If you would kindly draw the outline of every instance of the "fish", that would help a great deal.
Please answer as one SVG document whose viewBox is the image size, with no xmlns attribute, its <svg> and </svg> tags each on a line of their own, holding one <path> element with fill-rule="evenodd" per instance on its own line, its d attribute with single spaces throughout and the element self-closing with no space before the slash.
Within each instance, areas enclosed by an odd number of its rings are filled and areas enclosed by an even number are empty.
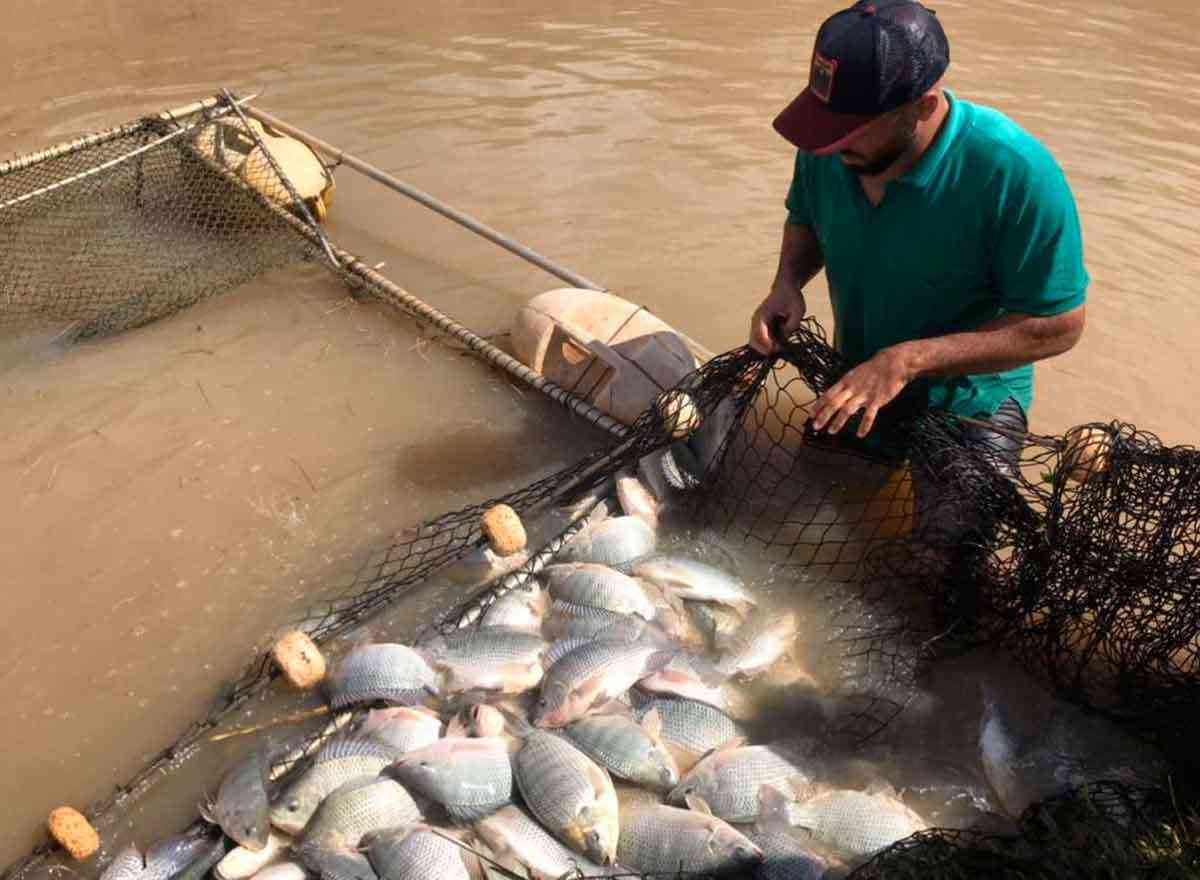
<svg viewBox="0 0 1200 880">
<path fill-rule="evenodd" d="M 731 397 L 725 397 L 706 413 L 699 427 L 687 437 L 671 443 L 664 461 L 664 469 L 668 482 L 680 489 L 691 489 L 701 484 L 709 475 L 722 453 L 728 436 L 739 421 L 739 402 Z"/>
<path fill-rule="evenodd" d="M 369 836 L 364 843 L 368 846 L 367 857 L 381 880 L 471 880 L 463 850 L 457 843 L 423 823 L 385 830 Z"/>
<path fill-rule="evenodd" d="M 336 846 L 327 847 L 312 845 L 301 850 L 299 854 L 302 862 L 322 880 L 380 880 L 366 856 L 354 850 Z"/>
<path fill-rule="evenodd" d="M 629 567 L 631 575 L 651 581 L 680 599 L 713 602 L 727 606 L 747 615 L 757 604 L 757 600 L 746 590 L 745 585 L 741 580 L 711 565 L 683 557 L 656 555 L 633 562 Z"/>
<path fill-rule="evenodd" d="M 632 516 L 620 516 L 607 519 L 595 525 L 589 524 L 564 545 L 558 558 L 560 562 L 594 563 L 611 566 L 627 563 L 652 552 L 656 543 L 655 533 L 643 520 Z"/>
<path fill-rule="evenodd" d="M 660 505 L 652 493 L 632 471 L 622 470 L 615 475 L 615 484 L 618 500 L 624 513 L 638 518 L 647 524 L 652 531 L 657 531 L 659 523 Z"/>
<path fill-rule="evenodd" d="M 733 823 L 754 823 L 760 818 L 760 793 L 765 786 L 774 786 L 776 791 L 790 790 L 801 796 L 807 794 L 813 782 L 813 775 L 794 760 L 768 745 L 721 747 L 698 762 L 669 794 L 668 801 L 678 806 L 694 807 L 695 802 L 702 801 L 714 815 Z"/>
<path fill-rule="evenodd" d="M 420 654 L 405 645 L 383 643 L 365 645 L 352 650 L 339 661 L 328 676 L 329 700 L 331 707 L 336 710 L 360 703 L 382 701 L 404 705 L 414 705 L 437 693 L 437 677 L 434 671 Z"/>
<path fill-rule="evenodd" d="M 270 823 L 285 834 L 296 836 L 302 832 L 327 796 L 352 779 L 367 776 L 376 776 L 399 756 L 399 750 L 380 742 L 362 737 L 347 736 L 333 739 L 318 751 L 311 767 L 285 790 L 273 806 L 269 815 Z"/>
<path fill-rule="evenodd" d="M 524 734 L 523 740 L 513 759 L 513 773 L 524 802 L 541 823 L 556 837 L 574 851 L 601 865 L 611 865 L 615 859 L 619 829 L 618 804 L 613 783 L 607 772 L 569 742 L 556 734 L 540 730 L 530 730 Z"/>
<path fill-rule="evenodd" d="M 642 579 L 635 579 L 655 609 L 652 621 L 671 640 L 684 647 L 703 649 L 706 645 L 706 640 L 704 635 L 689 616 L 681 600 L 668 594 L 655 584 Z"/>
<path fill-rule="evenodd" d="M 705 703 L 679 699 L 655 698 L 642 702 L 634 712 L 634 717 L 640 720 L 653 711 L 661 718 L 660 738 L 674 758 L 681 773 L 686 773 L 706 754 L 734 742 L 740 743 L 744 740 L 745 732 L 741 725 L 722 711 Z"/>
<path fill-rule="evenodd" d="M 542 683 L 540 696 L 534 708 L 533 722 L 537 727 L 561 727 L 625 693 L 634 683 L 666 665 L 675 654 L 649 641 L 626 643 L 611 641 L 598 641 L 577 648 L 564 656 L 548 669 Z"/>
<path fill-rule="evenodd" d="M 995 688 L 985 681 L 981 686 L 984 708 L 980 723 L 979 746 L 984 772 L 1004 811 L 1012 818 L 1018 818 L 1031 804 L 1101 779 L 1116 780 L 1132 787 L 1150 787 L 1163 784 L 1167 773 L 1167 763 L 1156 750 L 1126 733 L 1112 722 L 1056 700 L 1045 719 L 1035 717 L 1032 724 L 1019 725 Z"/>
<path fill-rule="evenodd" d="M 252 876 L 251 880 L 307 880 L 308 872 L 300 863 L 293 861 L 284 861 L 267 866 Z"/>
<path fill-rule="evenodd" d="M 419 644 L 420 651 L 442 676 L 439 694 L 451 695 L 474 691 L 502 694 L 517 694 L 536 687 L 540 682 L 544 672 L 542 661 L 547 645 L 540 635 L 521 630 L 490 627 L 479 629 L 468 628 L 444 635 L 435 635 Z"/>
<path fill-rule="evenodd" d="M 719 669 L 701 655 L 686 651 L 678 651 L 667 665 L 640 680 L 637 684 L 638 690 L 659 696 L 672 696 L 706 703 L 727 710 L 727 693 L 723 687 L 726 677 Z"/>
<path fill-rule="evenodd" d="M 172 880 L 205 880 L 230 850 L 230 843 L 226 837 L 222 836 L 215 839 L 208 839 L 207 846 L 180 872 L 172 876 Z"/>
<path fill-rule="evenodd" d="M 447 726 L 446 734 L 447 738 L 460 738 L 465 737 L 486 738 L 503 736 L 506 725 L 504 714 L 494 706 L 483 703 L 474 703 L 464 707 L 456 713 Z"/>
<path fill-rule="evenodd" d="M 513 773 L 510 761 L 510 740 L 502 737 L 483 738 L 445 738 L 421 749 L 407 753 L 396 760 L 388 769 L 388 773 L 412 790 L 441 804 L 452 818 L 458 821 L 471 822 L 512 801 L 513 791 Z"/>
<path fill-rule="evenodd" d="M 675 487 L 669 484 L 664 474 L 663 461 L 665 450 L 659 449 L 640 458 L 637 465 L 637 474 L 643 484 L 657 501 L 666 504 L 674 493 Z"/>
<path fill-rule="evenodd" d="M 437 740 L 441 736 L 442 722 L 437 713 L 425 707 L 392 707 L 370 710 L 358 730 L 358 734 L 388 746 L 400 753 L 425 746 Z"/>
<path fill-rule="evenodd" d="M 547 566 L 542 573 L 552 597 L 574 605 L 600 609 L 623 615 L 636 615 L 651 621 L 655 615 L 655 607 L 637 581 L 607 566 L 588 563 L 568 563 Z"/>
<path fill-rule="evenodd" d="M 211 853 L 213 844 L 212 838 L 194 833 L 185 833 L 168 837 L 153 844 L 143 853 L 133 844 L 120 850 L 101 875 L 100 880 L 169 880 L 184 871 L 198 860 Z"/>
<path fill-rule="evenodd" d="M 227 852 L 212 871 L 218 880 L 247 880 L 283 858 L 287 852 L 290 842 L 286 836 L 272 831 L 268 836 L 266 844 L 261 850 L 255 851 L 241 845 Z"/>
<path fill-rule="evenodd" d="M 202 807 L 201 812 L 205 820 L 221 826 L 222 831 L 242 847 L 255 852 L 266 848 L 271 827 L 269 817 L 270 808 L 267 788 L 269 760 L 264 750 L 255 750 L 232 766 L 222 778 L 215 801 Z"/>
<path fill-rule="evenodd" d="M 642 873 L 674 876 L 679 872 L 718 876 L 745 877 L 764 859 L 763 851 L 739 831 L 719 818 L 699 812 L 662 805 L 633 805 L 622 812 L 617 858 L 620 865 Z"/>
<path fill-rule="evenodd" d="M 609 627 L 627 620 L 629 616 L 593 607 L 577 605 L 559 600 L 554 600 L 544 626 L 547 637 L 554 639 L 577 637 L 592 638 Z"/>
<path fill-rule="evenodd" d="M 536 880 L 555 880 L 572 875 L 575 870 L 585 877 L 610 876 L 617 872 L 612 869 L 593 863 L 565 846 L 548 832 L 521 807 L 509 805 L 476 822 L 473 827 L 478 837 L 487 843 L 498 862 L 512 872 L 519 872 Z"/>
<path fill-rule="evenodd" d="M 539 633 L 549 606 L 549 600 L 546 592 L 536 578 L 529 578 L 521 584 L 512 588 L 496 599 L 483 614 L 479 624 L 480 627 L 501 627 Z"/>
<path fill-rule="evenodd" d="M 753 622 L 748 632 L 738 634 L 733 640 L 726 654 L 717 662 L 717 668 L 725 675 L 745 680 L 754 678 L 765 672 L 790 650 L 797 637 L 798 625 L 796 615 L 790 612 L 781 616 Z"/>
<path fill-rule="evenodd" d="M 747 832 L 747 837 L 764 852 L 764 860 L 755 873 L 755 880 L 824 880 L 829 870 L 843 868 L 840 862 L 830 860 L 815 852 L 803 841 L 793 834 L 785 831 L 754 829 Z"/>
<path fill-rule="evenodd" d="M 695 601 L 684 601 L 684 605 L 690 617 L 704 635 L 709 646 L 714 651 L 721 652 L 728 651 L 744 622 L 742 614 L 730 607 L 714 603 Z"/>
<path fill-rule="evenodd" d="M 670 791 L 679 781 L 680 775 L 675 760 L 660 739 L 662 722 L 656 711 L 645 713 L 640 722 L 625 714 L 606 714 L 586 716 L 563 728 L 563 732 L 577 748 L 614 776 L 662 792 Z"/>
<path fill-rule="evenodd" d="M 802 829 L 815 840 L 830 847 L 840 856 L 852 861 L 864 860 L 897 842 L 927 828 L 926 822 L 892 793 L 886 790 L 862 791 L 847 789 L 826 790 L 797 802 L 772 785 L 764 785 L 760 792 L 761 826 L 768 829 L 782 829 L 788 826 Z"/>
<path fill-rule="evenodd" d="M 305 831 L 299 851 L 303 859 L 306 853 L 356 849 L 366 834 L 387 828 L 417 822 L 422 818 L 420 809 L 406 788 L 394 779 L 383 777 L 361 777 L 344 783 L 324 800 Z"/>
<path fill-rule="evenodd" d="M 508 556 L 500 556 L 489 545 L 485 544 L 474 548 L 463 557 L 446 568 L 440 574 L 452 583 L 461 587 L 476 587 L 487 584 L 515 571 L 529 560 L 529 550 L 522 550 Z"/>
</svg>

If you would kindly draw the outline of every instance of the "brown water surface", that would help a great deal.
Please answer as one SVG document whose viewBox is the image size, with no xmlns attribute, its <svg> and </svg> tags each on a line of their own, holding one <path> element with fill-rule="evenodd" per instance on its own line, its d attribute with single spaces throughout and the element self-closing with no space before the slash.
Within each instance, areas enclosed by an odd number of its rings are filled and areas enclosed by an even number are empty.
<svg viewBox="0 0 1200 880">
<path fill-rule="evenodd" d="M 355 304 L 322 272 L 296 268 L 142 330 L 63 352 L 46 341 L 0 357 L 0 573 L 8 611 L 0 625 L 0 747 L 5 755 L 0 861 L 9 862 L 36 840 L 44 812 L 58 802 L 85 803 L 104 794 L 204 710 L 218 682 L 236 673 L 268 632 L 394 532 L 420 519 L 515 487 L 594 446 L 596 434 L 383 310 Z M 718 351 L 743 342 L 749 315 L 773 276 L 792 155 L 768 123 L 802 85 L 815 27 L 834 7 L 826 3 L 540 2 L 521 0 L 419 4 L 105 0 L 36 0 L 10 9 L 4 32 L 2 152 L 16 154 L 229 88 L 262 92 L 261 105 L 461 207 L 654 311 Z M 947 0 L 936 5 L 954 47 L 948 84 L 964 97 L 1001 108 L 1051 146 L 1078 196 L 1092 281 L 1087 334 L 1075 351 L 1040 367 L 1033 428 L 1054 433 L 1078 422 L 1121 417 L 1175 445 L 1200 438 L 1194 381 L 1200 369 L 1200 306 L 1192 292 L 1200 262 L 1200 51 L 1194 44 L 1200 9 L 1176 0 L 986 4 Z M 330 235 L 416 293 L 485 334 L 504 329 L 523 300 L 559 282 L 342 169 Z M 808 297 L 815 313 L 829 320 L 820 281 Z"/>
</svg>

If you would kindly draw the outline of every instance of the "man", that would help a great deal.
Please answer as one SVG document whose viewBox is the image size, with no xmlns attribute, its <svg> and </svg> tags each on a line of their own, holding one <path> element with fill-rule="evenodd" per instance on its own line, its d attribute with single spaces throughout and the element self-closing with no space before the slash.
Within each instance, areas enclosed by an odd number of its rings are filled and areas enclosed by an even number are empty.
<svg viewBox="0 0 1200 880">
<path fill-rule="evenodd" d="M 777 131 L 798 148 L 778 270 L 770 292 L 752 316 L 750 345 L 766 354 L 776 347 L 769 328 L 775 320 L 794 330 L 807 310 L 802 288 L 824 267 L 835 315 L 835 345 L 853 367 L 814 404 L 812 428 L 837 433 L 859 413 L 858 437 L 869 435 L 880 410 L 914 382 L 924 403 L 1008 429 L 999 433 L 968 428 L 972 439 L 997 446 L 1011 464 L 1019 451 L 1010 436 L 1024 431 L 1033 391 L 1033 362 L 1066 352 L 1081 338 L 1087 282 L 1076 206 L 1064 175 L 1047 149 L 1000 112 L 962 100 L 940 84 L 949 63 L 949 43 L 935 14 L 913 0 L 861 2 L 830 17 L 818 31 L 807 88 L 773 121 Z M 952 531 L 961 525 L 931 522 L 931 510 L 938 506 L 917 475 L 917 524 Z"/>
</svg>

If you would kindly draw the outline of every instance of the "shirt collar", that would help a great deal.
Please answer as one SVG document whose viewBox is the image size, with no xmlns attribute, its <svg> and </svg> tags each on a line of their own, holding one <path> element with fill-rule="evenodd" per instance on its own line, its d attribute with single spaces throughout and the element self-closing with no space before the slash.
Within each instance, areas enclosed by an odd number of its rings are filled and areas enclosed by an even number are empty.
<svg viewBox="0 0 1200 880">
<path fill-rule="evenodd" d="M 944 89 L 949 105 L 948 113 L 940 132 L 921 158 L 898 182 L 921 188 L 927 187 L 964 126 L 965 109 L 949 89 Z"/>
</svg>

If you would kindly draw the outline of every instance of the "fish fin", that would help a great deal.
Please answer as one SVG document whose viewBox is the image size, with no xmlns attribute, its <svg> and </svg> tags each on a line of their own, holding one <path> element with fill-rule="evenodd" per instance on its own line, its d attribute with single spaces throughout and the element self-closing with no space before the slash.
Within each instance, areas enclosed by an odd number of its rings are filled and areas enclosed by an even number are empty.
<svg viewBox="0 0 1200 880">
<path fill-rule="evenodd" d="M 686 806 L 692 811 L 712 816 L 713 814 L 711 807 L 703 797 L 690 792 L 684 798 Z"/>
<path fill-rule="evenodd" d="M 613 784 L 609 775 L 606 770 L 593 763 L 589 762 L 586 769 L 588 779 L 598 800 L 603 800 L 613 789 Z"/>
<path fill-rule="evenodd" d="M 757 826 L 764 831 L 788 831 L 791 827 L 788 815 L 788 807 L 791 802 L 781 790 L 771 785 L 762 785 L 758 791 L 759 815 Z"/>
<path fill-rule="evenodd" d="M 640 725 L 646 734 L 656 740 L 660 740 L 663 726 L 661 716 L 656 707 L 644 714 L 640 720 Z"/>
</svg>

